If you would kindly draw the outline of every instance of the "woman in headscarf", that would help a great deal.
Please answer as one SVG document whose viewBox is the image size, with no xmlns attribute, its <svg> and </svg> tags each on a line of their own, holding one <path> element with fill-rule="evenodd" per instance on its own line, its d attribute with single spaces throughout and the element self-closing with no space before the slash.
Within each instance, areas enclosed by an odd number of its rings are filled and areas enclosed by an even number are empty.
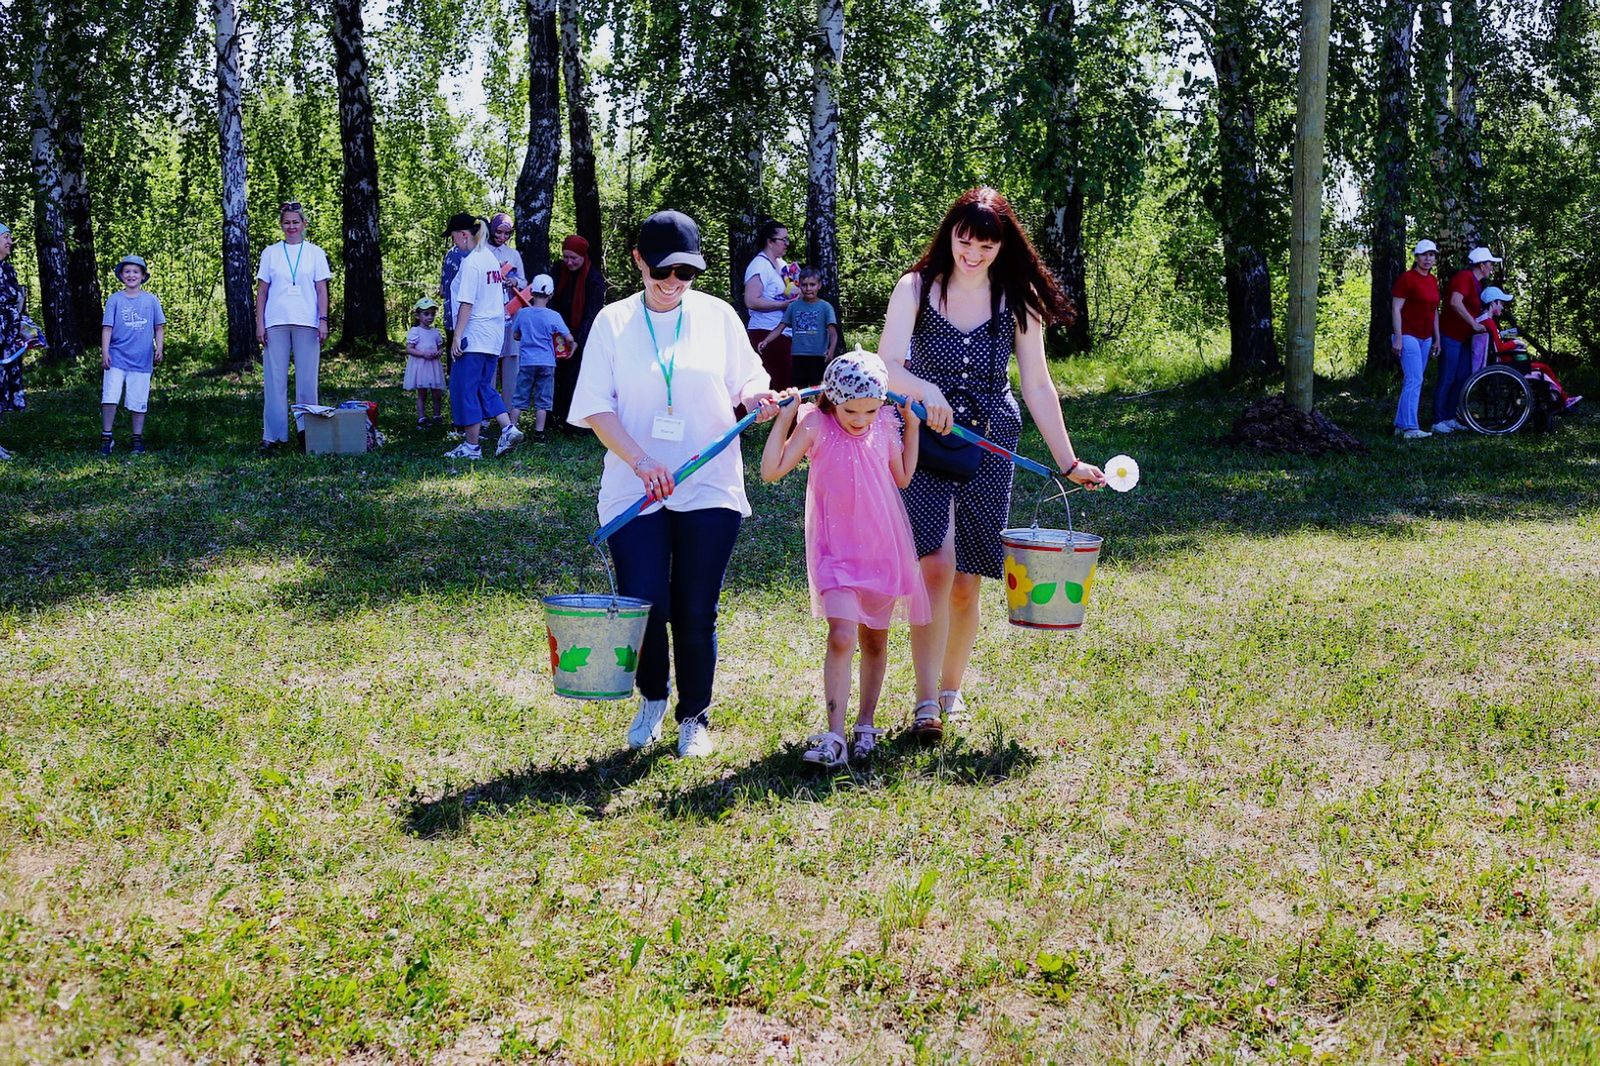
<svg viewBox="0 0 1600 1066">
<path fill-rule="evenodd" d="M 556 289 L 550 305 L 569 325 L 575 344 L 568 358 L 558 359 L 555 378 L 554 425 L 564 432 L 576 432 L 567 419 L 578 378 L 584 349 L 595 318 L 605 303 L 608 282 L 592 259 L 588 241 L 579 235 L 569 235 L 562 243 L 561 269 L 557 271 Z"/>
<path fill-rule="evenodd" d="M 9 258 L 15 241 L 8 226 L 0 223 L 0 417 L 11 411 L 21 411 L 25 406 L 22 376 L 22 359 L 6 360 L 29 342 L 23 327 L 26 305 L 26 290 L 21 286 Z M 12 459 L 12 454 L 0 446 L 0 461 Z"/>
</svg>

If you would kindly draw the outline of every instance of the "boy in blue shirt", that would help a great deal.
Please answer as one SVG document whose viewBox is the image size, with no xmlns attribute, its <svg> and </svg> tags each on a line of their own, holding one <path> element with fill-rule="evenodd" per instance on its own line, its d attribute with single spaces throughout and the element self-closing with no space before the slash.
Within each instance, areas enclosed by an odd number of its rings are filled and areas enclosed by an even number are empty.
<svg viewBox="0 0 1600 1066">
<path fill-rule="evenodd" d="M 820 384 L 824 368 L 838 350 L 839 334 L 836 312 L 830 304 L 820 298 L 821 273 L 816 267 L 806 266 L 799 271 L 798 281 L 801 297 L 788 305 L 778 326 L 759 343 L 757 350 L 762 350 L 787 327 L 792 332 L 793 382 L 796 387 L 803 388 Z"/>
<path fill-rule="evenodd" d="M 131 413 L 133 454 L 145 452 L 143 437 L 153 366 L 163 359 L 165 317 L 159 299 L 143 289 L 149 270 L 141 257 L 130 255 L 119 260 L 114 273 L 125 287 L 108 298 L 102 321 L 101 340 L 103 374 L 101 455 L 111 455 L 113 448 L 113 428 L 117 405 L 120 400 Z"/>
<path fill-rule="evenodd" d="M 562 316 L 547 306 L 554 290 L 554 280 L 547 274 L 540 274 L 530 283 L 531 303 L 517 312 L 513 320 L 513 332 L 518 345 L 518 373 L 510 413 L 511 425 L 515 426 L 522 411 L 529 409 L 535 410 L 534 441 L 544 441 L 547 416 L 554 404 L 554 382 L 558 343 L 564 346 L 564 352 L 569 355 L 574 347 L 573 337 Z"/>
</svg>

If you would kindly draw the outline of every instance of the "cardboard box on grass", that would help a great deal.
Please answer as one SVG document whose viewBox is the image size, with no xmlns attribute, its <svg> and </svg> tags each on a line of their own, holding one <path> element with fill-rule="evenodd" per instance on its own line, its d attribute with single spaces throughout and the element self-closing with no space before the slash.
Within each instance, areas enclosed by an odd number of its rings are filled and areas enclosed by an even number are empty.
<svg viewBox="0 0 1600 1066">
<path fill-rule="evenodd" d="M 303 420 L 306 452 L 310 454 L 337 454 L 366 453 L 368 443 L 367 431 L 369 419 L 366 411 L 358 409 L 334 409 L 325 414 L 314 411 L 307 412 Z"/>
</svg>

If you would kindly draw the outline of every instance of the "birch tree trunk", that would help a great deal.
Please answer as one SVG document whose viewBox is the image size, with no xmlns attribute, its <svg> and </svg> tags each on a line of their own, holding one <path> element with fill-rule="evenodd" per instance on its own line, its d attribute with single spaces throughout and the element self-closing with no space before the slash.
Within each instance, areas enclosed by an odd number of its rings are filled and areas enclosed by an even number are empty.
<svg viewBox="0 0 1600 1066">
<path fill-rule="evenodd" d="M 764 88 L 763 56 L 765 4 L 759 0 L 734 0 L 728 7 L 735 26 L 733 47 L 729 56 L 728 81 L 731 126 L 729 150 L 734 157 L 729 195 L 728 245 L 731 301 L 742 318 L 748 318 L 743 295 L 743 272 L 754 252 L 761 216 L 764 161 L 764 133 L 761 122 Z"/>
<path fill-rule="evenodd" d="M 332 36 L 334 48 L 343 162 L 342 216 L 344 273 L 343 278 L 342 340 L 388 341 L 388 323 L 384 289 L 379 220 L 380 191 L 372 106 L 365 53 L 361 0 L 332 0 Z"/>
<path fill-rule="evenodd" d="M 529 277 L 550 270 L 550 232 L 561 148 L 559 65 L 561 61 L 558 38 L 556 0 L 525 0 L 529 39 L 529 139 L 524 163 L 515 192 L 517 244 Z"/>
<path fill-rule="evenodd" d="M 73 361 L 81 351 L 70 276 L 64 182 L 57 140 L 57 105 L 49 85 L 42 55 L 48 44 L 41 43 L 32 63 L 31 161 L 35 181 L 34 228 L 39 274 L 40 304 L 49 346 L 46 359 L 51 362 Z"/>
<path fill-rule="evenodd" d="M 1289 349 L 1285 395 L 1299 411 L 1310 413 L 1314 403 L 1314 363 L 1319 287 L 1327 70 L 1330 39 L 1330 0 L 1302 0 L 1299 71 L 1294 156 L 1290 282 L 1288 317 Z"/>
<path fill-rule="evenodd" d="M 818 18 L 814 40 L 814 65 L 807 193 L 806 244 L 809 263 L 822 273 L 822 297 L 833 305 L 842 320 L 844 313 L 840 300 L 837 214 L 839 110 L 836 89 L 844 46 L 844 0 L 818 0 Z"/>
<path fill-rule="evenodd" d="M 242 123 L 242 98 L 239 25 L 236 0 L 213 0 L 221 185 L 223 284 L 227 319 L 228 365 L 240 370 L 249 367 L 255 354 L 253 273 L 251 269 L 247 209 L 247 168 Z"/>
<path fill-rule="evenodd" d="M 1409 192 L 1410 140 L 1410 64 L 1414 33 L 1414 0 L 1386 0 L 1381 13 L 1378 34 L 1380 48 L 1376 140 L 1377 158 L 1372 192 L 1373 208 L 1371 312 L 1366 370 L 1375 376 L 1386 372 L 1393 366 L 1392 337 L 1392 288 L 1408 265 L 1405 210 Z"/>
<path fill-rule="evenodd" d="M 565 83 L 576 230 L 589 244 L 590 258 L 595 269 L 604 270 L 602 215 L 590 121 L 589 98 L 583 70 L 583 39 L 579 0 L 560 0 L 562 66 Z"/>
<path fill-rule="evenodd" d="M 1481 128 L 1477 107 L 1479 72 L 1483 62 L 1483 11 L 1479 0 L 1451 0 L 1451 28 L 1456 165 L 1460 191 L 1459 212 L 1459 240 L 1462 248 L 1470 249 L 1486 242 L 1483 233 L 1483 169 Z"/>
<path fill-rule="evenodd" d="M 1219 221 L 1222 229 L 1225 260 L 1224 276 L 1230 333 L 1230 373 L 1239 377 L 1276 371 L 1280 366 L 1273 326 L 1270 270 L 1259 239 L 1261 204 L 1255 105 L 1251 83 L 1250 57 L 1253 52 L 1241 0 L 1218 0 L 1212 49 L 1213 66 L 1216 73 L 1219 138 Z"/>
<path fill-rule="evenodd" d="M 1458 168 L 1454 150 L 1454 117 L 1451 104 L 1451 39 L 1444 19 L 1443 0 L 1422 0 L 1420 37 L 1418 43 L 1418 77 L 1421 83 L 1422 104 L 1427 120 L 1426 126 L 1432 188 L 1429 200 L 1433 216 L 1430 221 L 1433 238 L 1440 247 L 1439 272 L 1444 277 L 1464 261 L 1465 251 L 1460 239 L 1460 213 L 1458 195 Z"/>
<path fill-rule="evenodd" d="M 1040 18 L 1041 42 L 1038 58 L 1041 77 L 1048 83 L 1048 139 L 1041 165 L 1046 181 L 1054 189 L 1041 238 L 1045 261 L 1077 307 L 1078 313 L 1072 325 L 1065 330 L 1068 351 L 1089 351 L 1092 341 L 1087 308 L 1086 265 L 1083 247 L 1085 200 L 1079 162 L 1083 123 L 1079 95 L 1075 5 L 1073 0 L 1044 0 Z"/>
</svg>

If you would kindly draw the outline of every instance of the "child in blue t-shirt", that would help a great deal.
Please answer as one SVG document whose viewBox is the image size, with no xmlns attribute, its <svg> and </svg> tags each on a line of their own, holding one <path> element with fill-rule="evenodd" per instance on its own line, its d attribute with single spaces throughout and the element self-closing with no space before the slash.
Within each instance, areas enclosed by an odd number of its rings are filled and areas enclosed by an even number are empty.
<svg viewBox="0 0 1600 1066">
<path fill-rule="evenodd" d="M 554 403 L 554 383 L 558 344 L 569 354 L 575 346 L 570 330 L 561 315 L 547 307 L 554 290 L 554 280 L 547 274 L 540 274 L 530 283 L 531 305 L 518 310 L 513 320 L 514 336 L 519 346 L 517 380 L 510 412 L 511 424 L 515 426 L 521 412 L 531 408 L 535 413 L 534 440 L 544 441 L 547 416 Z"/>
<path fill-rule="evenodd" d="M 159 299 L 142 289 L 150 273 L 142 257 L 130 255 L 119 260 L 114 273 L 125 287 L 109 296 L 103 316 L 101 335 L 103 377 L 101 402 L 102 412 L 101 455 L 111 455 L 114 446 L 113 429 L 117 405 L 119 401 L 131 412 L 132 450 L 136 455 L 145 452 L 143 432 L 154 365 L 163 359 L 165 317 Z"/>
<path fill-rule="evenodd" d="M 798 277 L 801 298 L 790 303 L 784 312 L 782 321 L 757 346 L 758 353 L 787 328 L 792 332 L 793 383 L 798 389 L 813 386 L 821 383 L 823 371 L 839 347 L 839 332 L 836 313 L 831 304 L 819 298 L 822 275 L 816 267 L 806 266 L 800 270 Z"/>
</svg>

